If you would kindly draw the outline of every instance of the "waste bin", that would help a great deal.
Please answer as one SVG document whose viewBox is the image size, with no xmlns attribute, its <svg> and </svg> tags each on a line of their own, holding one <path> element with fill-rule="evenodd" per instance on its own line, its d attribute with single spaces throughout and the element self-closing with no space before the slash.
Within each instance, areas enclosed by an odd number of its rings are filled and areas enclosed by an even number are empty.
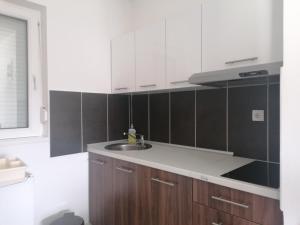
<svg viewBox="0 0 300 225">
<path fill-rule="evenodd" d="M 76 217 L 74 213 L 65 213 L 64 216 L 52 222 L 50 225 L 84 225 L 84 221 L 81 217 L 77 216 Z"/>
</svg>

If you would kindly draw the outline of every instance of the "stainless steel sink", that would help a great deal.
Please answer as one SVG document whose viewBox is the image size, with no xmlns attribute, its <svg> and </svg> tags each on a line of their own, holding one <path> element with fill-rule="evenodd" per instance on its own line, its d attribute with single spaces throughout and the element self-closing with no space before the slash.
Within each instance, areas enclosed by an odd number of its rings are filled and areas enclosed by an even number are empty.
<svg viewBox="0 0 300 225">
<path fill-rule="evenodd" d="M 119 143 L 115 143 L 117 144 L 113 144 L 105 146 L 105 149 L 113 151 L 122 151 L 139 150 L 146 150 L 152 148 L 152 145 L 145 143 L 144 145 L 138 144 Z"/>
</svg>

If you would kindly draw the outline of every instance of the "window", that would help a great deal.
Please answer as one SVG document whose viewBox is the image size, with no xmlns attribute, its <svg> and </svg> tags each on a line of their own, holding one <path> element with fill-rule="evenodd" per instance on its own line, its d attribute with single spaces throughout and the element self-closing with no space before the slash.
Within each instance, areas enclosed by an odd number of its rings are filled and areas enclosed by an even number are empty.
<svg viewBox="0 0 300 225">
<path fill-rule="evenodd" d="M 0 110 L 0 129 L 28 128 L 28 75 L 28 66 L 27 64 L 28 58 L 27 47 L 28 49 L 27 34 L 27 25 L 26 21 L 6 16 L 0 14 Z"/>
<path fill-rule="evenodd" d="M 41 61 L 40 12 L 6 2 L 0 1 L 0 139 L 25 137 L 42 135 L 43 127 L 40 118 L 40 111 L 42 104 L 42 98 Z"/>
</svg>

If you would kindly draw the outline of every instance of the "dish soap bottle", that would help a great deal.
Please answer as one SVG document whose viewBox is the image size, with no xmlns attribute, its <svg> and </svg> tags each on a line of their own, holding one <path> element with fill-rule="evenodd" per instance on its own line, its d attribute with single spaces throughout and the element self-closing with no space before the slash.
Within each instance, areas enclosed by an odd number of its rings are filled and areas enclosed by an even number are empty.
<svg viewBox="0 0 300 225">
<path fill-rule="evenodd" d="M 129 130 L 128 131 L 128 143 L 131 144 L 136 144 L 137 140 L 136 142 L 136 129 L 135 131 L 134 127 L 132 123 L 131 126 Z"/>
</svg>

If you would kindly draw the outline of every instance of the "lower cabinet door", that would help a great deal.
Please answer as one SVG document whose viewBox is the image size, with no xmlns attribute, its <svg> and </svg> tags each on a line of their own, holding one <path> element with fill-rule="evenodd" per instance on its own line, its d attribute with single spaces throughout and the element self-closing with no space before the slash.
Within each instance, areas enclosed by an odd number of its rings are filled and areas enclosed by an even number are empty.
<svg viewBox="0 0 300 225">
<path fill-rule="evenodd" d="M 233 225 L 259 225 L 259 224 L 248 221 L 237 217 L 234 217 L 234 220 Z"/>
<path fill-rule="evenodd" d="M 192 225 L 192 180 L 188 178 L 174 174 L 163 171 L 153 169 L 151 172 L 151 209 L 152 225 Z"/>
<path fill-rule="evenodd" d="M 89 211 L 90 221 L 92 225 L 113 225 L 113 197 L 112 174 L 112 159 L 90 153 L 89 158 Z"/>
<path fill-rule="evenodd" d="M 114 160 L 113 167 L 113 183 L 114 191 L 113 189 L 114 195 L 114 218 L 115 222 L 114 225 L 138 225 L 138 193 L 137 186 L 138 188 L 137 181 L 137 165 L 124 161 Z M 110 225 L 109 223 L 104 225 Z"/>
<path fill-rule="evenodd" d="M 194 203 L 193 208 L 193 225 L 233 225 L 233 217 L 229 214 L 221 212 L 217 210 L 213 209 L 200 205 Z"/>
</svg>

